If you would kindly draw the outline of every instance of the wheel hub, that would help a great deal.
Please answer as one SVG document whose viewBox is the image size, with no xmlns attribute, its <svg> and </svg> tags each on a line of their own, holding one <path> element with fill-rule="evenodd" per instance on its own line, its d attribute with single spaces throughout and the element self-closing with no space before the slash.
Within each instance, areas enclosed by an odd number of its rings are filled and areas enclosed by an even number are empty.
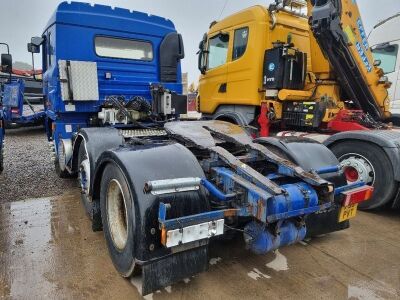
<svg viewBox="0 0 400 300">
<path fill-rule="evenodd" d="M 115 246 L 119 250 L 123 250 L 127 244 L 128 236 L 128 218 L 125 198 L 120 184 L 116 179 L 110 181 L 108 186 L 106 204 L 107 202 L 107 215 L 108 221 L 111 237 Z"/>
<path fill-rule="evenodd" d="M 339 159 L 341 168 L 346 176 L 346 179 L 349 184 L 355 182 L 362 181 L 370 185 L 373 185 L 375 178 L 375 172 L 373 167 L 371 163 L 368 159 L 363 156 L 359 154 L 348 154 L 343 156 Z"/>
</svg>

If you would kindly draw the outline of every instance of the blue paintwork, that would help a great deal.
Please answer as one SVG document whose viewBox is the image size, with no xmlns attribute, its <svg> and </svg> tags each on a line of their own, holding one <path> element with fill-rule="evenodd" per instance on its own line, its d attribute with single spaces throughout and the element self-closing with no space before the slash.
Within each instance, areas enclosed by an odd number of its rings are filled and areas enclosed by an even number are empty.
<svg viewBox="0 0 400 300">
<path fill-rule="evenodd" d="M 306 226 L 296 226 L 293 222 L 289 221 L 284 221 L 283 223 L 279 224 L 274 233 L 267 230 L 263 224 L 256 222 L 251 222 L 245 226 L 245 230 L 246 242 L 250 249 L 252 251 L 257 254 L 264 254 L 270 251 L 276 250 L 281 247 L 296 243 L 304 239 L 306 235 Z"/>
<path fill-rule="evenodd" d="M 167 207 L 168 209 L 167 205 L 163 203 L 160 203 L 159 208 L 159 214 L 158 218 L 161 228 L 165 228 L 167 230 L 171 230 L 181 228 L 192 225 L 199 224 L 211 221 L 214 221 L 225 218 L 225 212 L 228 210 L 217 210 L 198 214 L 189 216 L 166 220 Z"/>
<path fill-rule="evenodd" d="M 274 196 L 256 186 L 244 178 L 239 176 L 231 170 L 221 167 L 217 167 L 212 169 L 215 173 L 217 181 L 223 190 L 221 190 L 207 179 L 202 179 L 201 184 L 207 189 L 214 201 L 226 202 L 231 201 L 233 209 L 225 209 L 202 213 L 174 219 L 166 220 L 167 205 L 160 203 L 159 210 L 159 222 L 161 227 L 168 229 L 174 229 L 204 222 L 213 221 L 223 218 L 228 211 L 232 214 L 239 217 L 253 217 L 265 225 L 271 223 L 278 222 L 282 222 L 290 218 L 307 215 L 330 207 L 332 203 L 319 203 L 318 196 L 314 189 L 308 184 L 301 182 L 293 184 L 281 185 L 285 193 L 280 195 Z M 293 232 L 293 224 L 287 224 L 281 228 L 288 235 L 276 240 L 271 241 L 271 247 L 293 243 L 299 238 L 303 239 L 305 234 L 305 228 L 298 228 Z M 265 243 L 269 242 L 267 233 L 263 233 L 263 238 Z M 236 194 L 232 191 L 241 191 L 241 195 Z M 295 232 L 296 239 L 292 238 Z M 238 197 L 241 197 L 241 201 L 238 201 Z"/>
<path fill-rule="evenodd" d="M 231 194 L 225 194 L 219 190 L 216 186 L 206 179 L 204 177 L 201 181 L 201 183 L 212 195 L 213 196 L 219 200 L 219 201 L 226 202 L 233 200 L 236 196 L 237 195 L 233 193 Z"/>
<path fill-rule="evenodd" d="M 317 211 L 321 209 L 317 194 L 311 186 L 303 182 L 299 182 L 294 184 L 287 184 L 281 186 L 285 193 L 279 195 L 273 196 L 266 190 L 261 187 L 255 185 L 246 179 L 229 169 L 221 167 L 217 167 L 212 169 L 216 176 L 216 180 L 222 187 L 222 191 L 217 191 L 223 195 L 227 195 L 232 194 L 236 191 L 240 190 L 245 203 L 245 207 L 234 207 L 242 210 L 242 215 L 253 216 L 265 223 L 296 216 L 298 216 Z M 205 185 L 212 195 L 216 195 L 215 186 L 210 189 L 208 185 Z"/>
<path fill-rule="evenodd" d="M 88 120 L 90 116 L 100 111 L 100 107 L 107 96 L 114 95 L 123 96 L 129 99 L 135 96 L 142 96 L 151 102 L 150 83 L 160 83 L 159 64 L 159 47 L 164 37 L 171 32 L 176 32 L 174 25 L 171 21 L 163 18 L 142 13 L 119 8 L 112 8 L 108 6 L 73 2 L 71 3 L 63 2 L 58 7 L 48 23 L 43 33 L 43 37 L 47 39 L 43 47 L 43 78 L 44 94 L 49 98 L 46 112 L 48 119 L 57 123 L 55 132 L 50 131 L 50 121 L 47 130 L 49 139 L 53 138 L 57 148 L 59 138 L 71 138 L 72 134 L 81 128 L 88 126 Z M 82 102 L 74 101 L 76 112 L 67 112 L 65 108 L 66 103 L 61 100 L 61 89 L 59 81 L 58 60 L 68 60 L 96 62 L 98 67 L 99 96 L 98 101 Z M 144 61 L 98 57 L 95 52 L 94 41 L 96 36 L 103 36 L 148 41 L 153 45 L 154 59 L 150 61 Z M 177 76 L 179 80 L 175 83 L 162 83 L 166 88 L 182 94 L 182 87 L 181 76 Z M 66 124 L 72 126 L 72 132 L 67 132 L 65 128 Z M 107 71 L 113 75 L 111 79 L 104 78 Z M 50 57 L 51 65 L 46 64 Z M 178 74 L 182 71 L 179 65 Z"/>
<path fill-rule="evenodd" d="M 340 167 L 338 166 L 327 166 L 329 167 L 325 167 L 318 170 L 316 170 L 316 173 L 320 175 L 332 173 L 336 173 L 340 171 Z"/>
<path fill-rule="evenodd" d="M 278 195 L 273 197 L 275 201 L 268 203 L 267 208 L 269 213 L 276 214 L 286 211 L 293 210 L 297 210 L 318 205 L 318 196 L 315 190 L 309 185 L 303 182 L 297 182 L 299 183 L 282 185 L 281 187 L 286 191 L 286 195 Z"/>
<path fill-rule="evenodd" d="M 6 83 L 4 86 L 4 93 L 2 101 L 3 101 L 3 107 L 6 108 L 15 108 L 22 109 L 23 107 L 24 87 L 25 89 L 24 81 L 22 80 L 18 80 L 10 83 Z"/>
<path fill-rule="evenodd" d="M 307 230 L 305 223 L 294 223 L 293 218 L 300 217 L 328 209 L 332 206 L 331 202 L 321 204 L 315 190 L 312 186 L 304 182 L 299 182 L 280 185 L 284 193 L 277 195 L 272 195 L 265 189 L 252 183 L 248 178 L 239 174 L 238 170 L 234 171 L 224 167 L 213 167 L 212 172 L 212 177 L 215 184 L 207 179 L 203 178 L 200 183 L 209 193 L 212 200 L 224 204 L 229 203 L 229 208 L 182 217 L 167 220 L 167 210 L 170 206 L 163 203 L 159 204 L 159 221 L 160 227 L 170 230 L 217 220 L 226 216 L 251 217 L 255 220 L 250 222 L 244 227 L 245 238 L 248 248 L 257 254 L 264 254 L 268 252 L 300 241 L 305 238 Z M 337 188 L 334 195 L 338 195 L 346 191 L 365 185 L 365 183 L 357 183 Z M 315 171 L 320 174 L 326 174 L 340 171 L 338 166 L 330 166 Z M 271 174 L 267 177 L 281 180 L 285 177 L 281 174 Z"/>
<path fill-rule="evenodd" d="M 344 186 L 340 187 L 337 187 L 335 190 L 335 194 L 336 196 L 339 195 L 344 192 L 357 188 L 365 186 L 367 184 L 364 182 L 360 181 L 358 182 Z"/>
<path fill-rule="evenodd" d="M 25 83 L 23 79 L 18 79 L 8 83 L 3 84 L 4 89 L 2 101 L 3 103 L 2 112 L 4 120 L 9 123 L 26 124 L 39 123 L 45 116 L 45 112 L 43 111 L 24 116 L 23 114 L 24 106 L 24 95 Z"/>
</svg>

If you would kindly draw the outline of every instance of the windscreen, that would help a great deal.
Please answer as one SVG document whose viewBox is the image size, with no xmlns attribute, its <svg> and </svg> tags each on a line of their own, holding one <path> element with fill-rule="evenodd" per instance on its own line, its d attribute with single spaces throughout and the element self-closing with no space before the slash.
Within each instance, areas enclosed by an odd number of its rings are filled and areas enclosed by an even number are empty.
<svg viewBox="0 0 400 300">
<path fill-rule="evenodd" d="M 225 64 L 227 61 L 227 57 L 229 42 L 229 35 L 225 34 L 220 34 L 216 36 L 209 39 L 209 47 L 208 52 L 209 50 L 208 59 L 208 65 L 207 69 L 213 69 Z"/>
<path fill-rule="evenodd" d="M 379 67 L 383 69 L 384 73 L 387 74 L 394 72 L 396 70 L 396 66 L 398 51 L 398 46 L 396 45 L 389 45 L 385 47 L 378 47 L 372 50 L 373 54 L 375 60 L 380 60 L 381 62 L 380 66 Z"/>
</svg>

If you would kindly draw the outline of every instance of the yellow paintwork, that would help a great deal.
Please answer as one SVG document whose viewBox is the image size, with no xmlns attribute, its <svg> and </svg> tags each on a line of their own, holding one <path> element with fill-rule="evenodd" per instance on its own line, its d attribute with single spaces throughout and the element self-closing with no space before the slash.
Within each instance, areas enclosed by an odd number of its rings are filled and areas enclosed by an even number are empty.
<svg viewBox="0 0 400 300">
<path fill-rule="evenodd" d="M 359 54 L 355 43 L 349 43 L 349 48 L 361 69 L 362 70 L 362 74 L 368 83 L 371 91 L 378 103 L 382 111 L 386 116 L 386 117 L 390 117 L 389 107 L 390 103 L 387 98 L 388 94 L 387 89 L 384 84 L 378 83 L 379 79 L 383 74 L 381 69 L 373 66 L 374 59 L 370 48 L 367 49 L 363 48 L 363 52 L 364 51 L 372 68 L 372 72 L 368 72 Z M 341 19 L 344 27 L 349 26 L 352 30 L 356 40 L 362 45 L 362 39 L 359 32 L 357 25 L 357 20 L 360 19 L 361 21 L 361 16 L 356 1 L 350 0 L 342 0 L 342 14 Z"/>
<path fill-rule="evenodd" d="M 208 34 L 210 38 L 222 32 L 230 34 L 229 48 L 227 60 L 227 64 L 208 71 L 206 75 L 201 77 L 199 86 L 200 102 L 200 111 L 207 113 L 214 113 L 219 105 L 226 104 L 260 105 L 261 95 L 258 91 L 261 87 L 263 56 L 259 54 L 266 48 L 263 44 L 265 40 L 266 42 L 268 31 L 264 29 L 269 27 L 269 17 L 267 11 L 262 6 L 256 6 L 233 15 L 213 26 Z M 233 62 L 232 59 L 233 33 L 235 29 L 246 27 L 249 27 L 249 33 L 247 49 L 244 55 L 239 59 Z M 227 93 L 219 93 L 219 88 L 222 83 L 227 83 Z"/>
<path fill-rule="evenodd" d="M 307 101 L 312 98 L 313 92 L 311 91 L 293 90 L 283 89 L 279 91 L 278 95 L 278 99 L 282 101 L 287 101 L 285 100 L 294 101 Z"/>
<path fill-rule="evenodd" d="M 228 52 L 226 64 L 206 72 L 206 74 L 201 76 L 199 85 L 200 111 L 207 114 L 214 114 L 220 105 L 244 105 L 259 106 L 263 101 L 267 101 L 269 107 L 273 108 L 277 119 L 282 118 L 282 101 L 325 101 L 329 103 L 323 122 L 330 122 L 341 109 L 345 108 L 344 99 L 340 99 L 340 88 L 333 75 L 329 63 L 324 56 L 316 40 L 310 30 L 307 18 L 298 16 L 281 10 L 272 16 L 264 6 L 253 6 L 230 16 L 212 26 L 208 34 L 209 39 L 222 32 L 230 35 Z M 288 41 L 288 35 L 296 48 L 303 52 L 307 53 L 307 67 L 308 73 L 305 91 L 280 90 L 277 97 L 267 97 L 262 85 L 264 54 L 267 49 L 273 48 L 273 42 L 280 41 L 284 42 Z M 361 37 L 357 28 L 357 19 L 361 17 L 357 5 L 351 0 L 342 0 L 343 12 L 342 18 L 344 30 L 349 39 L 349 47 L 365 77 L 377 102 L 386 116 L 389 116 L 389 101 L 387 101 L 387 86 L 378 82 L 383 70 L 373 66 L 372 52 L 368 49 L 366 53 L 373 71 L 368 72 L 356 48 L 356 41 L 362 42 Z M 249 27 L 249 33 L 247 49 L 244 55 L 236 61 L 232 61 L 234 30 L 244 27 Z M 219 89 L 222 83 L 226 83 L 226 93 L 221 93 Z M 316 88 L 316 79 L 320 81 Z"/>
</svg>

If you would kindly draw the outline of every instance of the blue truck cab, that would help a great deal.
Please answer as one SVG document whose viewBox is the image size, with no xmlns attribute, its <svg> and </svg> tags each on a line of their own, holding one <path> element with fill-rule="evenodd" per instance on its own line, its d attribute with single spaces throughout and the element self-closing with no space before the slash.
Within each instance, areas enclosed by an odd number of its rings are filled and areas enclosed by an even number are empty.
<svg viewBox="0 0 400 300">
<path fill-rule="evenodd" d="M 180 59 L 184 57 L 182 38 L 176 31 L 174 25 L 170 20 L 134 11 L 106 6 L 64 2 L 60 4 L 48 23 L 39 41 L 42 46 L 43 80 L 47 118 L 47 135 L 54 143 L 57 156 L 60 139 L 68 139 L 81 128 L 91 126 L 98 121 L 98 114 L 108 97 L 116 95 L 128 102 L 135 97 L 151 102 L 150 84 L 162 83 L 165 88 L 180 94 L 182 90 Z"/>
<path fill-rule="evenodd" d="M 244 233 L 245 243 L 254 253 L 262 254 L 301 241 L 307 235 L 316 235 L 349 228 L 350 213 L 342 214 L 342 207 L 357 209 L 357 201 L 365 201 L 372 189 L 362 183 L 347 185 L 336 158 L 325 146 L 309 140 L 297 138 L 285 139 L 272 138 L 253 140 L 241 127 L 222 121 L 190 120 L 186 98 L 182 93 L 181 69 L 180 62 L 184 57 L 183 43 L 172 22 L 163 18 L 119 8 L 71 2 L 60 4 L 40 37 L 32 38 L 27 51 L 42 54 L 43 72 L 43 92 L 45 97 L 46 131 L 53 151 L 56 170 L 60 177 L 76 176 L 79 182 L 82 202 L 92 222 L 93 230 L 103 230 L 111 258 L 115 267 L 122 276 L 129 277 L 141 270 L 143 278 L 142 293 L 146 294 L 208 269 L 208 247 L 210 239 L 232 230 Z"/>
</svg>

